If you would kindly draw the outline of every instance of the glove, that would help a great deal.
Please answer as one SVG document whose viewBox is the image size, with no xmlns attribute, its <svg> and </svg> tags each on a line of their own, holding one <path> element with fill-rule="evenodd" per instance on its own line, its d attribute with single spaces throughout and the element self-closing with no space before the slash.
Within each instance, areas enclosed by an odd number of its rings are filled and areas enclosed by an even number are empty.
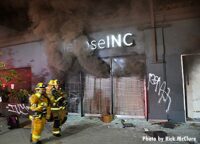
<svg viewBox="0 0 200 144">
<path fill-rule="evenodd" d="M 67 100 L 65 99 L 63 102 L 63 106 L 67 106 L 68 104 Z"/>
<path fill-rule="evenodd" d="M 60 107 L 67 106 L 67 100 L 63 98 L 58 101 L 58 106 Z"/>
</svg>

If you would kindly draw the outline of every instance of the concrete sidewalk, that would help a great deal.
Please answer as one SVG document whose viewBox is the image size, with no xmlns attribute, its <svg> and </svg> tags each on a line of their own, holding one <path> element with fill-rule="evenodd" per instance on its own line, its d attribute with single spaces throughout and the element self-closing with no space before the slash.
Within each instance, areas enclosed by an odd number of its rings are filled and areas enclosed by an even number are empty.
<svg viewBox="0 0 200 144">
<path fill-rule="evenodd" d="M 158 124 L 153 124 L 144 120 L 132 119 L 128 119 L 125 123 L 132 123 L 134 127 L 123 128 L 123 126 L 120 119 L 115 119 L 112 123 L 108 124 L 103 123 L 97 118 L 88 118 L 84 117 L 82 118 L 78 116 L 69 116 L 68 121 L 62 127 L 62 136 L 58 138 L 51 135 L 51 129 L 52 123 L 47 123 L 42 135 L 42 140 L 44 144 L 79 144 L 77 143 L 86 144 L 138 144 L 167 143 L 165 144 L 173 143 L 171 144 L 184 143 L 186 144 L 191 143 L 200 143 L 200 124 L 179 124 L 173 129 L 168 128 L 164 128 Z M 4 133 L 1 126 L 0 140 L 0 144 L 29 144 L 30 132 L 30 128 L 22 128 L 11 130 L 6 129 L 5 123 L 0 125 L 4 125 Z M 162 131 L 167 133 L 168 137 L 173 138 L 173 137 L 178 138 L 176 137 L 186 138 L 183 136 L 187 136 L 189 138 L 195 138 L 197 141 L 179 141 L 171 139 L 171 141 L 162 142 L 150 140 L 156 135 L 150 136 L 145 133 L 145 129 L 151 131 L 149 132 L 156 131 Z"/>
</svg>

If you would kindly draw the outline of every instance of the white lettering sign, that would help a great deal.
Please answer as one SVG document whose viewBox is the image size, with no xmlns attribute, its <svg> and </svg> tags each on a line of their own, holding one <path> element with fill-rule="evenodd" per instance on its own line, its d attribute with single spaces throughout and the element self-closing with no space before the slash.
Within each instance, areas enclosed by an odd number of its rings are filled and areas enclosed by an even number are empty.
<svg viewBox="0 0 200 144">
<path fill-rule="evenodd" d="M 124 34 L 112 35 L 108 35 L 104 38 L 106 39 L 94 40 L 90 41 L 92 42 L 87 42 L 88 47 L 93 50 L 98 49 L 96 48 L 100 49 L 109 48 L 122 47 L 124 46 L 129 47 L 134 45 L 135 44 L 134 41 L 133 36 L 135 36 L 131 33 L 128 33 Z M 130 39 L 131 37 L 131 41 Z"/>
</svg>

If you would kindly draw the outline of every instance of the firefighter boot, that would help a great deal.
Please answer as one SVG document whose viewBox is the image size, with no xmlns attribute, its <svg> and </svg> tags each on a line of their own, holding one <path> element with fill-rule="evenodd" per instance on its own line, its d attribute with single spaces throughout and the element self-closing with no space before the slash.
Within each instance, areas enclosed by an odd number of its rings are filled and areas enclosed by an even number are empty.
<svg viewBox="0 0 200 144">
<path fill-rule="evenodd" d="M 61 136 L 60 131 L 61 133 L 60 125 L 60 121 L 57 117 L 56 119 L 54 119 L 53 131 L 52 132 L 54 136 L 59 137 Z"/>
</svg>

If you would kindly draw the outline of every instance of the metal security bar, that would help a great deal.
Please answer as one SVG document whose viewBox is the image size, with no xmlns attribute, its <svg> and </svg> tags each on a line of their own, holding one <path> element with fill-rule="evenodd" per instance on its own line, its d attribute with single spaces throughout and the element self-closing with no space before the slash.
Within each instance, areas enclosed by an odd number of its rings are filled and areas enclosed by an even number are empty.
<svg viewBox="0 0 200 144">
<path fill-rule="evenodd" d="M 71 78 L 67 80 L 67 83 L 65 88 L 68 94 L 68 112 L 73 113 L 81 113 L 81 100 L 84 94 L 82 90 L 82 87 L 83 85 L 81 81 L 81 75 L 76 75 L 78 76 L 71 77 Z"/>
</svg>

